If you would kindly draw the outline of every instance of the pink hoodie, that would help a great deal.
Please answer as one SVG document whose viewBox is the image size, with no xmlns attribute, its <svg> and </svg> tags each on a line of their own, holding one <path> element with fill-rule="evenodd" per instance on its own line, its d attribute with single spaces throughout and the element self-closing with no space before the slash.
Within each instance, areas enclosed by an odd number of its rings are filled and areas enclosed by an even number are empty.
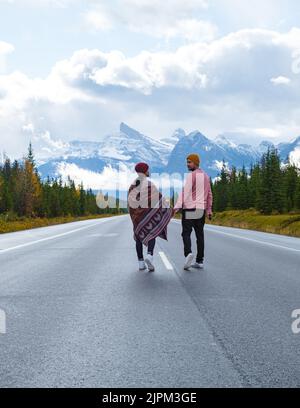
<svg viewBox="0 0 300 408">
<path fill-rule="evenodd" d="M 183 190 L 180 194 L 174 208 L 175 210 L 184 209 L 205 209 L 208 215 L 212 214 L 212 208 L 213 198 L 211 189 L 210 180 L 209 176 L 201 169 L 196 169 L 188 174 Z"/>
</svg>

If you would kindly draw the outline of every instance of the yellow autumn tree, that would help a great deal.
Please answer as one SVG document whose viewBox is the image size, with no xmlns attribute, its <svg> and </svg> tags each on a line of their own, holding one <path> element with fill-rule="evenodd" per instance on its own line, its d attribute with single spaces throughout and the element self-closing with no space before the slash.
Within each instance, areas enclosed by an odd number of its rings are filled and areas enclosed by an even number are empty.
<svg viewBox="0 0 300 408">
<path fill-rule="evenodd" d="M 22 190 L 21 199 L 22 201 L 21 206 L 23 215 L 28 216 L 35 216 L 39 215 L 39 209 L 41 205 L 42 197 L 42 188 L 40 179 L 37 171 L 35 165 L 31 143 L 30 143 L 28 151 L 28 156 L 24 160 L 24 167 L 22 185 Z"/>
</svg>

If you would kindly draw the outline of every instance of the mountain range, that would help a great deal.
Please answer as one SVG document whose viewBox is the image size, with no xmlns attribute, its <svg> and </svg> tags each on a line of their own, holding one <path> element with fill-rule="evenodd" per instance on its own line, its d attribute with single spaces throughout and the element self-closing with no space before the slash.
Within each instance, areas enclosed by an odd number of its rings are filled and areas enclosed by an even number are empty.
<svg viewBox="0 0 300 408">
<path fill-rule="evenodd" d="M 37 164 L 40 175 L 44 180 L 47 176 L 58 177 L 63 164 L 73 164 L 84 170 L 100 173 L 108 166 L 118 169 L 121 162 L 131 169 L 136 162 L 145 161 L 151 165 L 152 172 L 182 173 L 186 172 L 185 157 L 192 152 L 198 152 L 201 158 L 201 166 L 213 179 L 218 175 L 224 160 L 230 168 L 233 165 L 240 169 L 244 164 L 248 168 L 259 159 L 271 147 L 276 147 L 283 163 L 289 159 L 300 167 L 300 137 L 291 142 L 283 143 L 275 146 L 270 141 L 264 141 L 256 146 L 245 144 L 235 144 L 223 135 L 219 136 L 213 140 L 208 138 L 199 131 L 195 131 L 188 134 L 182 129 L 178 129 L 170 136 L 158 141 L 137 131 L 126 124 L 121 122 L 118 132 L 107 135 L 99 141 L 84 141 L 76 140 L 65 143 L 55 155 L 44 158 L 43 162 Z"/>
</svg>

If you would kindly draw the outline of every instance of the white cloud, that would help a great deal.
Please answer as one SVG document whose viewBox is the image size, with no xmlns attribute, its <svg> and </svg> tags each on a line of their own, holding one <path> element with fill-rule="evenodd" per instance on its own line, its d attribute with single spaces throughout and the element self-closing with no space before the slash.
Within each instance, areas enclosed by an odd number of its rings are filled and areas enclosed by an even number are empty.
<svg viewBox="0 0 300 408">
<path fill-rule="evenodd" d="M 12 44 L 2 41 L 0 41 L 0 54 L 8 54 L 14 51 L 14 46 Z"/>
<path fill-rule="evenodd" d="M 49 79 L 53 80 L 62 81 L 69 86 L 73 86 L 76 89 L 88 89 L 92 85 L 101 97 L 101 88 L 113 87 L 133 90 L 148 95 L 156 88 L 160 88 L 169 86 L 182 89 L 202 88 L 206 86 L 207 79 L 205 74 L 197 71 L 197 66 L 193 67 L 190 60 L 185 60 L 181 59 L 180 53 L 168 53 L 164 52 L 154 53 L 143 51 L 135 57 L 128 58 L 122 53 L 118 51 L 112 51 L 108 53 L 104 53 L 98 50 L 81 50 L 74 53 L 71 59 L 58 62 L 52 70 Z"/>
<path fill-rule="evenodd" d="M 70 5 L 80 2 L 82 0 L 0 0 L 0 4 L 5 3 L 10 4 L 16 6 L 29 7 L 53 7 L 64 8 Z"/>
<path fill-rule="evenodd" d="M 296 147 L 294 151 L 290 154 L 290 159 L 291 163 L 298 167 L 299 169 L 300 167 L 300 147 Z"/>
<path fill-rule="evenodd" d="M 57 176 L 60 176 L 64 182 L 67 182 L 68 176 L 78 185 L 83 182 L 85 188 L 91 188 L 94 190 L 101 190 L 104 194 L 108 191 L 114 191 L 127 192 L 130 185 L 137 176 L 134 170 L 134 165 L 126 165 L 120 162 L 119 169 L 113 168 L 109 165 L 105 167 L 102 172 L 97 172 L 84 169 L 73 163 L 59 162 L 56 169 Z M 176 189 L 181 189 L 183 184 L 183 179 L 181 175 L 177 174 L 169 175 L 171 174 L 152 174 L 151 179 L 156 185 L 162 188 L 166 192 L 170 192 L 172 187 Z M 126 194 L 122 197 L 119 198 L 126 200 Z"/>
<path fill-rule="evenodd" d="M 49 159 L 52 157 L 57 157 L 63 155 L 65 151 L 69 148 L 69 143 L 65 142 L 60 139 L 56 139 L 52 138 L 50 131 L 46 130 L 47 131 L 36 129 L 36 126 L 32 123 L 28 122 L 21 127 L 24 133 L 29 135 L 30 139 L 34 146 L 34 149 L 38 152 L 38 156 L 37 161 L 40 165 L 45 159 Z"/>
<path fill-rule="evenodd" d="M 223 132 L 244 129 L 272 138 L 279 137 L 290 139 L 295 136 L 292 132 L 300 131 L 299 119 L 300 115 L 300 76 L 292 73 L 292 55 L 300 41 L 300 29 L 295 28 L 285 33 L 260 29 L 248 29 L 235 32 L 209 42 L 196 42 L 183 45 L 174 51 L 163 51 L 157 52 L 143 51 L 130 58 L 119 51 L 103 52 L 97 49 L 84 49 L 76 51 L 71 57 L 57 62 L 46 78 L 30 78 L 19 71 L 0 76 L 0 137 L 9 130 L 13 134 L 12 138 L 25 136 L 23 126 L 30 123 L 44 135 L 49 131 L 52 139 L 70 140 L 75 137 L 85 139 L 99 138 L 108 131 L 115 129 L 120 121 L 129 122 L 143 132 L 159 138 L 172 133 L 175 128 L 182 127 L 189 131 L 198 128 L 211 137 Z M 271 86 L 276 83 L 284 84 L 293 74 L 293 79 L 288 86 Z M 6 140 L 5 144 L 10 144 L 12 140 Z M 27 140 L 30 134 L 25 132 Z"/>
<path fill-rule="evenodd" d="M 275 85 L 286 85 L 290 84 L 291 80 L 291 79 L 284 76 L 280 76 L 275 78 L 271 78 L 271 82 Z"/>
<path fill-rule="evenodd" d="M 133 181 L 137 174 L 132 169 L 121 163 L 118 170 L 109 166 L 105 167 L 101 173 L 95 172 L 81 168 L 74 163 L 60 162 L 57 167 L 57 175 L 61 176 L 62 180 L 66 182 L 69 176 L 75 183 L 77 185 L 83 182 L 85 188 L 91 188 L 95 190 L 103 190 L 103 192 L 110 190 L 115 191 L 118 185 L 120 190 L 126 191 L 131 182 Z"/>
<path fill-rule="evenodd" d="M 91 10 L 87 11 L 84 15 L 86 24 L 88 28 L 92 28 L 91 27 L 95 30 L 103 31 L 107 30 L 111 30 L 113 27 L 113 22 L 109 15 L 105 12 L 105 10 L 100 9 L 100 6 L 98 6 L 97 10 Z"/>
<path fill-rule="evenodd" d="M 230 31 L 238 30 L 242 28 L 256 28 L 275 29 L 280 30 L 284 27 L 287 29 L 292 26 L 291 22 L 295 21 L 294 25 L 298 25 L 297 22 L 299 19 L 299 4 L 294 0 L 253 0 L 249 1 L 233 0 L 209 0 L 208 2 L 211 14 L 219 18 L 220 24 L 226 27 L 230 27 Z"/>
<path fill-rule="evenodd" d="M 153 37 L 162 38 L 168 41 L 173 38 L 181 38 L 188 41 L 210 41 L 215 37 L 218 31 L 216 25 L 206 20 L 194 17 L 202 10 L 207 8 L 207 2 L 203 0 L 166 0 L 162 1 L 154 0 L 118 0 L 117 2 L 103 3 L 94 6 L 83 14 L 88 27 L 98 30 L 112 29 L 114 27 L 124 27 L 133 32 L 143 33 Z"/>
<path fill-rule="evenodd" d="M 260 137 L 268 139 L 275 139 L 279 138 L 284 130 L 285 129 L 271 128 L 257 128 L 253 127 L 251 128 L 247 128 L 239 127 L 237 130 L 242 133 L 244 133 L 249 135 L 252 137 L 256 137 L 254 136 L 260 135 Z"/>
<path fill-rule="evenodd" d="M 7 64 L 7 55 L 13 52 L 14 51 L 14 47 L 12 44 L 2 41 L 0 41 L 0 74 L 6 72 Z"/>
</svg>

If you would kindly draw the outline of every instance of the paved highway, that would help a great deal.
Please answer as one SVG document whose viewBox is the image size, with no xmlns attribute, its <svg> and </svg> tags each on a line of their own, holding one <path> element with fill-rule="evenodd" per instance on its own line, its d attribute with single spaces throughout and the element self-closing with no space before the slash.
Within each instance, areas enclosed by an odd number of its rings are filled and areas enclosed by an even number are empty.
<svg viewBox="0 0 300 408">
<path fill-rule="evenodd" d="M 169 227 L 169 242 L 158 240 L 155 254 L 156 272 L 138 271 L 131 224 L 128 215 L 105 219 L 83 221 L 0 235 L 0 308 L 6 313 L 6 334 L 0 334 L 0 387 L 278 387 L 300 386 L 300 335 L 292 333 L 292 311 L 300 308 L 300 239 L 222 227 L 205 226 L 206 250 L 205 270 L 184 271 L 180 222 L 173 220 Z"/>
</svg>

